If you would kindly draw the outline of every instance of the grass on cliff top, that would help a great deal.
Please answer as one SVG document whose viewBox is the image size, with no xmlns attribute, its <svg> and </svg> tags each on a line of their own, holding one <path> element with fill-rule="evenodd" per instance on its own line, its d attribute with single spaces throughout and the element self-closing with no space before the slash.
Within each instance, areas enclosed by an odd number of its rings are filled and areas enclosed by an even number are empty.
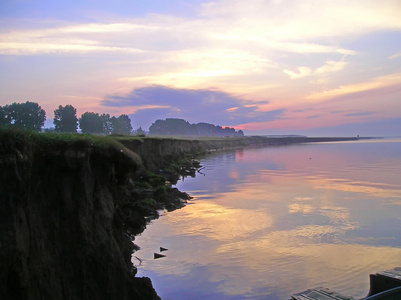
<svg viewBox="0 0 401 300">
<path fill-rule="evenodd" d="M 98 146 L 107 147 L 113 145 L 118 141 L 109 137 L 92 135 L 87 134 L 69 133 L 39 133 L 27 130 L 22 129 L 8 128 L 0 128 L 0 140 L 5 143 L 7 142 L 14 143 L 45 143 L 49 146 L 57 145 L 62 144 L 74 144 L 76 143 L 84 145 L 94 145 Z"/>
<path fill-rule="evenodd" d="M 193 141 L 210 142 L 223 141 L 227 143 L 238 141 L 242 139 L 237 137 L 226 138 L 224 137 L 210 137 L 162 136 L 135 136 L 113 135 L 106 136 L 98 135 L 75 133 L 57 133 L 53 132 L 39 133 L 27 130 L 0 127 L 0 145 L 30 145 L 37 144 L 51 148 L 60 148 L 60 146 L 68 147 L 72 147 L 76 149 L 83 149 L 92 146 L 100 147 L 105 149 L 109 147 L 129 151 L 122 143 L 125 141 L 136 141 L 141 142 L 146 139 L 163 140 L 182 140 Z"/>
<path fill-rule="evenodd" d="M 114 149 L 123 152 L 133 160 L 139 164 L 141 159 L 134 153 L 121 144 L 114 136 L 100 136 L 88 134 L 72 133 L 55 133 L 51 132 L 47 133 L 39 133 L 27 130 L 11 128 L 0 127 L 0 147 L 4 148 L 13 148 L 15 147 L 19 148 L 26 147 L 30 148 L 37 145 L 44 149 L 50 150 L 57 149 L 68 149 L 83 150 L 92 147 L 97 147 L 103 149 Z"/>
</svg>

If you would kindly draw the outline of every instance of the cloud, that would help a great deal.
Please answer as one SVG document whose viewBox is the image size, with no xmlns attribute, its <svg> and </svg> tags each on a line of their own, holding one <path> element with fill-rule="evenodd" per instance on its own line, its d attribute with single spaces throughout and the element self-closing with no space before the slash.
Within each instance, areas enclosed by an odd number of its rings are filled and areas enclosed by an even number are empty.
<svg viewBox="0 0 401 300">
<path fill-rule="evenodd" d="M 24 55 L 47 54 L 51 54 L 72 53 L 70 52 L 81 53 L 98 52 L 105 53 L 129 53 L 134 54 L 143 53 L 144 51 L 137 49 L 129 48 L 113 47 L 90 45 L 76 43 L 72 42 L 67 44 L 57 43 L 0 43 L 0 55 Z"/>
<path fill-rule="evenodd" d="M 349 117 L 358 116 L 369 116 L 375 113 L 371 112 L 357 112 L 359 113 L 354 113 L 346 114 L 345 116 Z"/>
<path fill-rule="evenodd" d="M 266 122 L 272 120 L 283 113 L 283 110 L 264 111 L 260 110 L 258 106 L 268 104 L 268 101 L 260 101 L 250 104 L 243 99 L 220 91 L 213 90 L 178 89 L 157 85 L 139 88 L 124 96 L 111 95 L 102 101 L 102 105 L 110 107 L 125 107 L 133 109 L 136 111 L 132 116 L 134 120 L 136 119 L 149 125 L 158 118 L 162 119 L 167 117 L 182 118 L 192 123 L 205 122 L 223 126 L 232 126 L 256 120 Z"/>
<path fill-rule="evenodd" d="M 322 115 L 318 114 L 320 115 L 314 115 L 306 117 L 306 119 L 311 119 L 318 118 Z"/>
<path fill-rule="evenodd" d="M 368 81 L 355 84 L 346 85 L 330 90 L 320 92 L 316 92 L 309 95 L 304 99 L 315 101 L 319 101 L 333 98 L 346 95 L 384 88 L 394 86 L 399 87 L 401 84 L 401 73 L 396 73 L 388 75 L 376 77 Z"/>
<path fill-rule="evenodd" d="M 389 59 L 394 59 L 400 57 L 401 57 L 401 52 L 397 53 L 395 53 L 395 54 L 389 57 Z"/>
<path fill-rule="evenodd" d="M 284 69 L 283 72 L 284 73 L 290 76 L 291 79 L 296 79 L 301 78 L 312 75 L 312 71 L 311 68 L 305 67 L 298 67 L 296 72 Z"/>
<path fill-rule="evenodd" d="M 249 82 L 254 86 L 268 83 L 278 86 L 276 73 L 282 69 L 292 79 L 341 71 L 348 63 L 334 60 L 339 56 L 357 55 L 357 52 L 340 45 L 343 39 L 368 32 L 401 28 L 401 23 L 395 10 L 400 7 L 397 2 L 388 0 L 383 2 L 359 0 L 349 3 L 344 0 L 334 3 L 330 1 L 320 1 L 312 4 L 308 1 L 279 1 L 253 0 L 252 5 L 238 0 L 224 0 L 201 4 L 197 14 L 185 17 L 163 14 L 146 14 L 121 21 L 77 22 L 24 20 L 24 27 L 29 28 L 29 21 L 35 25 L 35 29 L 22 29 L 17 25 L 4 27 L 0 32 L 0 54 L 11 55 L 39 55 L 92 54 L 115 55 L 109 60 L 118 61 L 128 61 L 141 66 L 128 72 L 122 72 L 120 80 L 140 82 L 137 86 L 148 84 L 156 84 L 187 88 L 207 88 L 211 79 L 217 81 L 215 86 L 234 89 L 243 83 L 243 88 L 250 91 L 252 88 Z M 291 58 L 282 55 L 327 54 L 314 59 L 313 65 L 320 62 L 322 67 L 301 66 Z M 292 60 L 291 66 L 284 62 Z"/>
<path fill-rule="evenodd" d="M 350 49 L 344 49 L 340 47 L 336 46 L 327 45 L 320 43 L 320 44 L 316 42 L 310 43 L 304 41 L 300 42 L 295 40 L 292 42 L 290 38 L 286 39 L 275 39 L 273 38 L 269 39 L 262 35 L 246 33 L 237 33 L 229 31 L 221 33 L 220 32 L 216 32 L 209 34 L 209 37 L 214 40 L 230 42 L 234 44 L 242 43 L 246 42 L 257 48 L 272 49 L 278 51 L 293 53 L 305 54 L 330 53 L 336 53 L 344 55 L 355 55 L 358 53 Z M 251 33 L 254 30 L 250 29 Z"/>
<path fill-rule="evenodd" d="M 305 134 L 316 135 L 316 136 L 320 135 L 347 136 L 354 136 L 358 135 L 365 136 L 394 136 L 399 135 L 399 128 L 401 128 L 401 118 L 386 118 L 379 120 L 367 120 L 363 122 L 355 123 L 353 122 L 339 125 L 316 128 L 300 131 Z"/>
<path fill-rule="evenodd" d="M 329 0 L 315 1 L 290 0 L 284 1 L 256 0 L 251 3 L 238 0 L 224 0 L 204 4 L 202 13 L 204 17 L 216 19 L 231 19 L 231 32 L 237 32 L 243 35 L 248 31 L 250 35 L 264 36 L 276 40 L 296 40 L 300 41 L 320 37 L 354 36 L 356 34 L 363 34 L 373 30 L 378 31 L 382 29 L 401 29 L 401 22 L 399 15 L 401 5 L 398 0 L 389 0 L 378 3 L 374 0 L 357 0 L 353 1 L 341 0 L 334 2 Z M 249 32 L 251 28 L 255 30 Z"/>
<path fill-rule="evenodd" d="M 167 52 L 159 57 L 159 72 L 155 72 L 146 76 L 137 76 L 122 78 L 118 80 L 128 82 L 136 82 L 141 79 L 154 84 L 180 87 L 189 87 L 198 86 L 209 82 L 215 78 L 222 81 L 230 80 L 234 77 L 251 75 L 256 74 L 262 74 L 266 69 L 270 68 L 270 60 L 261 55 L 255 54 L 240 50 L 235 49 L 211 48 L 200 48 L 196 49 L 188 49 L 180 51 Z"/>
<path fill-rule="evenodd" d="M 291 79 L 296 79 L 310 76 L 314 76 L 318 75 L 320 76 L 324 75 L 328 73 L 337 72 L 341 71 L 347 64 L 346 62 L 342 61 L 327 61 L 324 65 L 313 70 L 311 68 L 305 67 L 298 67 L 296 72 L 285 69 L 284 71 L 282 72 L 290 76 Z"/>
<path fill-rule="evenodd" d="M 373 120 L 367 119 L 363 119 L 359 121 L 350 117 L 348 122 L 339 122 L 335 123 L 331 122 L 327 122 L 323 125 L 306 127 L 302 126 L 296 126 L 292 127 L 288 126 L 274 126 L 275 124 L 270 125 L 270 127 L 266 126 L 263 124 L 251 124 L 241 127 L 246 133 L 252 130 L 252 134 L 264 134 L 268 133 L 273 134 L 297 134 L 313 136 L 357 136 L 357 135 L 370 137 L 375 136 L 399 136 L 399 129 L 401 125 L 401 118 L 386 118 Z"/>
<path fill-rule="evenodd" d="M 330 114 L 341 114 L 345 112 L 341 110 L 337 110 L 335 111 L 331 111 Z"/>
<path fill-rule="evenodd" d="M 64 25 L 57 21 L 50 24 L 47 20 L 37 25 L 38 21 L 31 21 L 36 26 L 42 26 L 42 28 L 32 29 L 20 29 L 4 30 L 0 34 L 0 54 L 11 55 L 27 55 L 50 54 L 77 53 L 87 53 L 94 52 L 107 54 L 112 52 L 117 53 L 137 54 L 147 52 L 132 45 L 124 43 L 121 39 L 118 43 L 110 43 L 111 37 L 121 33 L 137 31 L 143 29 L 143 25 L 132 23 L 111 23 L 107 24 L 95 23 L 85 23 L 74 25 Z"/>
<path fill-rule="evenodd" d="M 41 49 L 47 54 L 46 45 L 51 48 L 75 49 L 73 40 L 82 40 L 76 45 L 94 44 L 101 48 L 87 48 L 86 50 L 98 51 L 103 48 L 107 53 L 108 47 L 125 48 L 160 53 L 160 50 L 179 51 L 183 49 L 197 49 L 203 45 L 210 49 L 249 48 L 257 49 L 260 55 L 268 50 L 284 51 L 298 53 L 338 53 L 344 55 L 356 55 L 355 51 L 338 46 L 333 38 L 341 38 L 363 34 L 373 31 L 401 29 L 399 14 L 401 8 L 398 0 L 385 0 L 378 2 L 373 0 L 337 1 L 321 1 L 315 2 L 294 0 L 282 1 L 255 0 L 250 3 L 238 0 L 222 0 L 201 5 L 198 16 L 183 17 L 161 14 L 149 14 L 139 17 L 128 19 L 124 22 L 80 23 L 67 24 L 57 21 L 49 25 L 49 20 L 43 20 L 43 28 L 1 30 L 2 49 L 12 48 L 4 53 L 10 54 L 14 44 L 22 48 L 19 54 L 29 55 L 29 50 L 34 44 L 34 55 Z M 37 26 L 38 21 L 32 21 Z"/>
</svg>

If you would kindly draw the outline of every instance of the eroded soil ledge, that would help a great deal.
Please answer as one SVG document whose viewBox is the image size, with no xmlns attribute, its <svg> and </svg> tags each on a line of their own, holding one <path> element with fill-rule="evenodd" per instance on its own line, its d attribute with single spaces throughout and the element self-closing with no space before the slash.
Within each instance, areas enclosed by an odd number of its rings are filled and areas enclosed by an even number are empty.
<svg viewBox="0 0 401 300">
<path fill-rule="evenodd" d="M 182 174 L 192 176 L 199 166 L 195 158 L 210 150 L 253 144 L 274 144 L 278 141 L 255 138 L 251 139 L 208 139 L 202 140 L 159 138 L 96 137 L 84 135 L 60 134 L 37 134 L 19 131 L 0 130 L 0 299 L 159 299 L 149 279 L 135 277 L 136 270 L 131 261 L 131 255 L 135 248 L 133 241 L 136 235 L 145 229 L 147 217 L 157 217 L 156 210 L 162 208 L 173 209 L 181 207 L 189 196 L 171 187 Z"/>
</svg>

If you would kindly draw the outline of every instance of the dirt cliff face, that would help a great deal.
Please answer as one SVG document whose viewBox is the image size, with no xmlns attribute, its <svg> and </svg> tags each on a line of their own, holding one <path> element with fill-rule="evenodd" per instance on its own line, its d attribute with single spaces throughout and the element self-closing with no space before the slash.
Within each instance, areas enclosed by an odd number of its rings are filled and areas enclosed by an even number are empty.
<svg viewBox="0 0 401 300">
<path fill-rule="evenodd" d="M 80 142 L 66 145 L 58 143 L 49 148 L 46 144 L 26 139 L 20 142 L 3 139 L 0 143 L 0 260 L 0 299 L 159 299 L 148 278 L 135 278 L 136 269 L 131 265 L 131 255 L 134 246 L 124 227 L 126 215 L 121 208 L 128 195 L 127 188 L 139 167 L 138 162 L 125 154 L 123 150 L 111 147 L 100 147 Z M 142 215 L 136 220 L 139 230 L 144 227 L 144 219 Z"/>
<path fill-rule="evenodd" d="M 121 140 L 122 144 L 132 151 L 138 154 L 142 159 L 143 164 L 146 169 L 157 171 L 161 168 L 165 167 L 173 161 L 183 157 L 190 157 L 191 155 L 195 155 L 203 153 L 208 149 L 199 141 L 195 140 L 188 140 L 168 138 L 147 138 L 142 140 Z"/>
<path fill-rule="evenodd" d="M 235 146 L 243 143 L 233 139 L 206 141 L 165 138 L 115 138 L 78 135 L 38 134 L 4 130 L 0 130 L 0 299 L 148 299 L 159 299 L 148 278 L 135 278 L 136 269 L 131 262 L 131 255 L 135 247 L 133 243 L 135 236 L 146 228 L 146 217 L 157 217 L 156 209 L 166 208 L 170 210 L 182 207 L 187 195 L 171 187 L 166 181 L 173 183 L 182 175 L 193 176 L 198 165 L 192 158 L 208 150 Z"/>
<path fill-rule="evenodd" d="M 146 228 L 145 215 L 157 217 L 156 210 L 161 208 L 174 209 L 182 206 L 187 195 L 167 185 L 165 181 L 175 182 L 181 174 L 193 176 L 198 165 L 191 158 L 212 149 L 221 149 L 244 145 L 263 145 L 305 142 L 294 139 L 270 139 L 259 137 L 240 139 L 179 140 L 170 138 L 99 138 L 82 135 L 35 134 L 26 132 L 4 130 L 0 128 L 0 299 L 119 299 L 159 299 L 148 278 L 135 278 L 136 271 L 131 262 L 131 255 L 135 246 L 132 242 L 137 234 Z"/>
</svg>

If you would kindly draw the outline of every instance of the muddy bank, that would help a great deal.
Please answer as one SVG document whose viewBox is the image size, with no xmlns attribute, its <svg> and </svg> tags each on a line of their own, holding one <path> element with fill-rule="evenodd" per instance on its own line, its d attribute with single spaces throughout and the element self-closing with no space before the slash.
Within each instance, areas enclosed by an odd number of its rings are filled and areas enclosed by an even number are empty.
<svg viewBox="0 0 401 300">
<path fill-rule="evenodd" d="M 121 208 L 127 200 L 127 179 L 135 175 L 140 167 L 139 158 L 128 156 L 117 148 L 107 145 L 93 145 L 90 141 L 80 140 L 71 142 L 62 140 L 49 142 L 34 135 L 13 133 L 13 137 L 2 135 L 0 139 L 0 190 L 1 200 L 0 223 L 1 238 L 0 243 L 0 299 L 159 299 L 148 278 L 134 278 L 136 272 L 130 262 L 133 245 L 124 225 L 126 215 Z M 137 217 L 137 228 L 141 228 L 142 219 Z"/>
<path fill-rule="evenodd" d="M 0 216 L 0 299 L 159 299 L 149 278 L 135 278 L 136 270 L 131 261 L 131 255 L 135 248 L 133 237 L 144 230 L 147 216 L 155 216 L 155 210 L 164 207 L 171 209 L 181 207 L 188 196 L 166 184 L 166 179 L 177 180 L 180 172 L 194 172 L 196 163 L 188 159 L 185 164 L 176 163 L 171 167 L 165 157 L 151 154 L 152 159 L 144 158 L 112 139 L 67 135 L 48 135 L 2 130 L 0 134 L 0 193 L 1 197 Z M 156 168 L 159 161 L 170 171 L 160 175 L 145 167 L 143 162 Z M 177 155 L 170 149 L 169 156 L 174 157 L 189 148 L 182 148 Z"/>
<path fill-rule="evenodd" d="M 143 164 L 147 169 L 157 171 L 158 168 L 162 168 L 174 161 L 191 158 L 198 158 L 205 153 L 210 151 L 240 147 L 257 146 L 281 146 L 302 143 L 324 142 L 347 141 L 354 141 L 359 139 L 355 137 L 306 137 L 302 136 L 286 137 L 245 136 L 247 137 L 238 137 L 216 138 L 210 137 L 186 138 L 182 137 L 178 138 L 168 137 L 158 138 L 154 137 L 140 138 L 116 138 L 119 142 L 132 151 L 138 154 L 142 159 Z"/>
<path fill-rule="evenodd" d="M 136 247 L 133 242 L 136 235 L 145 229 L 148 218 L 158 218 L 156 210 L 164 208 L 171 210 L 182 207 L 189 196 L 171 187 L 181 175 L 193 176 L 199 165 L 193 158 L 203 154 L 207 149 L 231 147 L 239 144 L 234 141 L 203 141 L 148 138 L 143 139 L 133 138 L 101 137 L 67 134 L 42 134 L 0 129 L 0 299 L 159 299 L 149 279 L 135 277 L 136 269 L 131 262 L 131 256 Z"/>
</svg>

